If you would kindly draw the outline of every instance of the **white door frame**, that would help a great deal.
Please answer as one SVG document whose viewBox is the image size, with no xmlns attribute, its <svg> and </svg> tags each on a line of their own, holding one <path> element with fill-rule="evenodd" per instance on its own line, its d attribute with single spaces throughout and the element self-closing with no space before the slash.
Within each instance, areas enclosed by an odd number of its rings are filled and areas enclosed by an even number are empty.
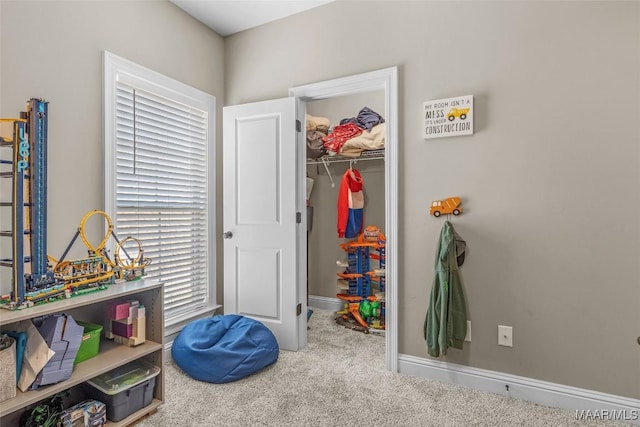
<svg viewBox="0 0 640 427">
<path fill-rule="evenodd" d="M 386 309 L 385 359 L 387 369 L 393 372 L 398 372 L 398 286 L 397 273 L 398 211 L 398 98 L 397 67 L 388 68 L 361 74 L 290 88 L 289 95 L 296 97 L 297 111 L 297 118 L 304 128 L 306 109 L 306 102 L 340 96 L 380 90 L 385 90 L 385 111 L 383 115 L 386 120 L 385 165 L 385 214 L 386 256 L 386 285 L 385 289 Z M 307 284 L 307 267 L 305 262 L 307 249 L 306 204 L 306 147 L 304 131 L 300 131 L 296 145 L 297 177 L 296 187 L 297 211 L 301 213 L 302 223 L 298 230 L 298 293 L 302 306 L 306 308 Z M 299 345 L 302 349 L 307 343 L 306 309 L 299 317 Z"/>
</svg>

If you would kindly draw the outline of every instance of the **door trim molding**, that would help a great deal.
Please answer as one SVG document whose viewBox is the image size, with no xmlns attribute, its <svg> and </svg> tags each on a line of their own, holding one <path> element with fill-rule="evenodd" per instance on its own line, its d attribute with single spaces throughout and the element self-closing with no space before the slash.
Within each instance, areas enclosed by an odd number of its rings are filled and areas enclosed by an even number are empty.
<svg viewBox="0 0 640 427">
<path fill-rule="evenodd" d="M 509 374 L 430 359 L 401 354 L 399 358 L 399 373 L 421 377 L 447 383 L 459 385 L 512 398 L 524 400 L 548 406 L 577 411 L 586 411 L 603 416 L 608 411 L 604 419 L 608 416 L 620 416 L 628 418 L 621 420 L 640 425 L 640 400 L 544 381 Z"/>
<path fill-rule="evenodd" d="M 397 272 L 398 220 L 398 71 L 396 66 L 375 71 L 291 88 L 288 95 L 296 98 L 297 110 L 297 119 L 304 123 L 306 111 L 306 102 L 340 96 L 380 90 L 385 90 L 385 110 L 384 115 L 386 123 L 385 163 L 385 234 L 387 238 L 386 257 L 386 288 L 385 292 L 386 308 L 385 360 L 387 369 L 393 372 L 398 372 L 398 276 Z M 306 257 L 306 215 L 303 215 L 303 222 L 299 228 L 298 279 L 299 286 L 298 290 L 299 302 L 306 306 L 306 263 L 302 262 Z M 302 213 L 305 208 L 305 180 L 306 160 L 304 131 L 298 134 L 297 152 L 298 170 L 297 189 L 298 211 Z M 306 344 L 306 316 L 299 316 L 299 340 L 301 348 Z"/>
</svg>

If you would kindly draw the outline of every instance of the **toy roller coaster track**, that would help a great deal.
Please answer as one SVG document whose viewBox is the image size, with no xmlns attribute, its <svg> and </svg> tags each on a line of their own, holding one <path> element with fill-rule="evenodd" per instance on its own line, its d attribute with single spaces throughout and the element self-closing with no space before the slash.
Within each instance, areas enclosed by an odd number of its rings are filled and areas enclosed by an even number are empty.
<svg viewBox="0 0 640 427">
<path fill-rule="evenodd" d="M 27 104 L 27 111 L 22 113 L 20 119 L 0 119 L 0 121 L 13 123 L 13 138 L 0 137 L 0 148 L 8 147 L 13 149 L 11 160 L 0 160 L 0 166 L 12 168 L 0 172 L 0 178 L 12 178 L 12 202 L 0 201 L 0 207 L 12 207 L 12 227 L 10 231 L 0 231 L 0 237 L 12 237 L 12 259 L 0 259 L 0 267 L 12 267 L 12 295 L 0 297 L 0 305 L 5 308 L 18 308 L 60 297 L 89 292 L 101 288 L 117 279 L 133 280 L 144 275 L 144 269 L 151 261 L 144 256 L 141 242 L 130 236 L 120 242 L 114 232 L 112 221 L 105 212 L 97 210 L 91 211 L 83 217 L 76 233 L 59 261 L 50 258 L 56 267 L 50 270 L 47 252 L 47 159 L 48 103 L 41 99 L 31 98 Z M 97 247 L 89 241 L 85 233 L 85 224 L 94 215 L 101 215 L 106 223 L 106 232 Z M 79 235 L 90 252 L 87 258 L 65 261 L 65 257 Z M 105 246 L 112 235 L 117 243 L 114 260 L 109 259 Z M 134 242 L 132 250 L 137 246 L 137 255 L 132 258 L 124 248 L 124 244 Z M 125 258 L 121 257 L 120 252 L 126 254 Z M 29 269 L 25 263 L 30 263 Z"/>
</svg>

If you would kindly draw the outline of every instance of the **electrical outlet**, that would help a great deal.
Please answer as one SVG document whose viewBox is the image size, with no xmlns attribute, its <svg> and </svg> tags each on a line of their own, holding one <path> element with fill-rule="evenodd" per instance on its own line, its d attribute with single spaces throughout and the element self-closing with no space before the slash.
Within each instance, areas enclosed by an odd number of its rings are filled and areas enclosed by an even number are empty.
<svg viewBox="0 0 640 427">
<path fill-rule="evenodd" d="M 467 320 L 467 324 L 466 335 L 464 341 L 467 342 L 471 342 L 471 321 L 469 320 Z"/>
<path fill-rule="evenodd" d="M 498 345 L 510 347 L 513 347 L 513 328 L 509 326 L 498 325 Z"/>
</svg>

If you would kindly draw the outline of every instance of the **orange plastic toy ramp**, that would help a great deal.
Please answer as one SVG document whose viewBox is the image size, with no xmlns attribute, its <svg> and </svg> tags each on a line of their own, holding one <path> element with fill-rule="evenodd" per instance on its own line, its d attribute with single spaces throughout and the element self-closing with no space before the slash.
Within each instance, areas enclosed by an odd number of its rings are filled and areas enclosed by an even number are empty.
<svg viewBox="0 0 640 427">
<path fill-rule="evenodd" d="M 360 325 L 366 328 L 369 326 L 364 319 L 360 316 L 359 309 L 359 303 L 350 303 L 350 305 L 349 312 Z"/>
<path fill-rule="evenodd" d="M 349 302 L 360 302 L 364 299 L 362 297 L 358 296 L 353 296 L 340 293 L 342 294 L 337 294 L 336 297 L 342 300 Z"/>
</svg>

